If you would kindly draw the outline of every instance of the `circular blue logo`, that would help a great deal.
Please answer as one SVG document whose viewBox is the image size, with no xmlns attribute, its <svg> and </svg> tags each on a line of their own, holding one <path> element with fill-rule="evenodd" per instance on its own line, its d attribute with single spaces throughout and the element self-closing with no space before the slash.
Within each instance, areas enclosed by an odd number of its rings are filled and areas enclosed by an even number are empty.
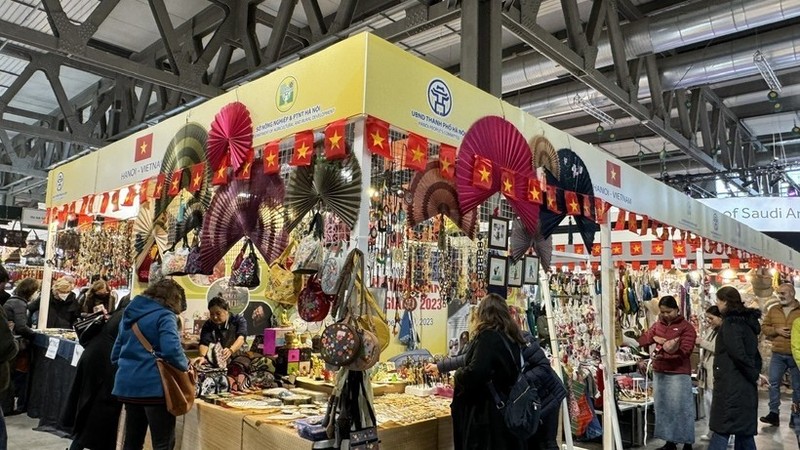
<svg viewBox="0 0 800 450">
<path fill-rule="evenodd" d="M 64 180 L 65 176 L 64 176 L 63 172 L 58 172 L 56 182 L 56 189 L 59 193 L 63 190 L 64 184 Z"/>
<path fill-rule="evenodd" d="M 431 110 L 437 115 L 445 117 L 451 112 L 452 106 L 452 97 L 450 89 L 444 81 L 440 79 L 433 79 L 428 86 L 428 100 Z"/>
<path fill-rule="evenodd" d="M 720 222 L 719 219 L 718 214 L 715 212 L 713 215 L 712 221 L 713 229 L 714 231 L 718 231 Z"/>
</svg>

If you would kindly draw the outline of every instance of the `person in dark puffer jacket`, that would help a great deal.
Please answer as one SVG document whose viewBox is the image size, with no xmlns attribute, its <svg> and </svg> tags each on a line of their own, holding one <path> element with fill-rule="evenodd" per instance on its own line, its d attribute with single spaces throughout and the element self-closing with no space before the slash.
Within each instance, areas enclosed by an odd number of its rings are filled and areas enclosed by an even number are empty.
<svg viewBox="0 0 800 450">
<path fill-rule="evenodd" d="M 551 450 L 558 449 L 557 438 L 558 428 L 559 408 L 567 393 L 563 383 L 552 368 L 549 360 L 537 340 L 528 332 L 522 332 L 527 345 L 523 350 L 523 357 L 529 368 L 527 375 L 532 378 L 537 388 L 541 404 L 541 422 L 536 434 L 529 439 L 527 448 L 531 450 Z M 458 356 L 445 358 L 435 364 L 428 364 L 425 369 L 427 373 L 435 375 L 441 373 L 452 372 L 464 366 L 466 362 L 466 353 Z"/>
</svg>

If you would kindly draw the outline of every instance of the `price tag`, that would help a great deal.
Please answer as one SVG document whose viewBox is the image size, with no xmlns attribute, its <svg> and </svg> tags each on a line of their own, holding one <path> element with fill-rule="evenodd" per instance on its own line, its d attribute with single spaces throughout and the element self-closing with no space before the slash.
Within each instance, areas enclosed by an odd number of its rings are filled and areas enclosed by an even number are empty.
<svg viewBox="0 0 800 450">
<path fill-rule="evenodd" d="M 84 348 L 80 345 L 76 344 L 74 348 L 74 350 L 71 363 L 72 366 L 77 366 L 79 360 L 84 350 Z"/>
<path fill-rule="evenodd" d="M 49 344 L 45 356 L 50 359 L 55 359 L 59 347 L 60 341 L 59 339 L 50 336 L 49 340 Z"/>
</svg>

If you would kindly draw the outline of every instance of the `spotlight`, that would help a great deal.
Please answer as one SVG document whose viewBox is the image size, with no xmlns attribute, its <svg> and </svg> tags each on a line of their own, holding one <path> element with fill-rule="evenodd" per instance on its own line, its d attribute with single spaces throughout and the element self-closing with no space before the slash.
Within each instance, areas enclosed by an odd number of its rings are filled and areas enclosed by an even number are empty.
<svg viewBox="0 0 800 450">
<path fill-rule="evenodd" d="M 615 132 L 611 131 L 609 135 L 609 139 L 610 141 L 614 141 L 616 140 L 616 136 Z"/>
<path fill-rule="evenodd" d="M 774 90 L 770 90 L 767 95 L 768 100 L 771 102 L 775 102 L 778 100 L 779 96 L 778 92 L 777 92 Z"/>
<path fill-rule="evenodd" d="M 796 134 L 800 134 L 800 127 L 796 124 L 795 124 L 792 129 L 792 132 Z"/>
<path fill-rule="evenodd" d="M 598 134 L 602 134 L 605 130 L 603 126 L 602 125 L 598 125 L 596 129 L 596 133 Z"/>
<path fill-rule="evenodd" d="M 780 102 L 776 102 L 774 103 L 773 104 L 773 112 L 780 112 L 782 109 L 782 105 Z"/>
</svg>

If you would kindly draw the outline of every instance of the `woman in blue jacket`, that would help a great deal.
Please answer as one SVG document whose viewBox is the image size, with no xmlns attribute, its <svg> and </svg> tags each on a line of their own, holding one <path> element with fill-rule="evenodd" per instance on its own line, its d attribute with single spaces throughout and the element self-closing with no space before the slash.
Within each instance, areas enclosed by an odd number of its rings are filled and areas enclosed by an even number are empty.
<svg viewBox="0 0 800 450">
<path fill-rule="evenodd" d="M 164 279 L 147 288 L 141 295 L 136 296 L 125 310 L 111 357 L 113 363 L 119 366 L 112 393 L 125 404 L 126 416 L 124 450 L 142 450 L 149 425 L 153 450 L 173 450 L 175 443 L 175 427 L 176 419 L 166 408 L 165 397 L 155 357 L 146 351 L 132 330 L 132 326 L 137 323 L 143 335 L 152 345 L 156 354 L 174 367 L 184 371 L 188 370 L 188 361 L 182 349 L 176 316 L 185 308 L 185 294 L 183 288 L 170 279 Z"/>
</svg>

